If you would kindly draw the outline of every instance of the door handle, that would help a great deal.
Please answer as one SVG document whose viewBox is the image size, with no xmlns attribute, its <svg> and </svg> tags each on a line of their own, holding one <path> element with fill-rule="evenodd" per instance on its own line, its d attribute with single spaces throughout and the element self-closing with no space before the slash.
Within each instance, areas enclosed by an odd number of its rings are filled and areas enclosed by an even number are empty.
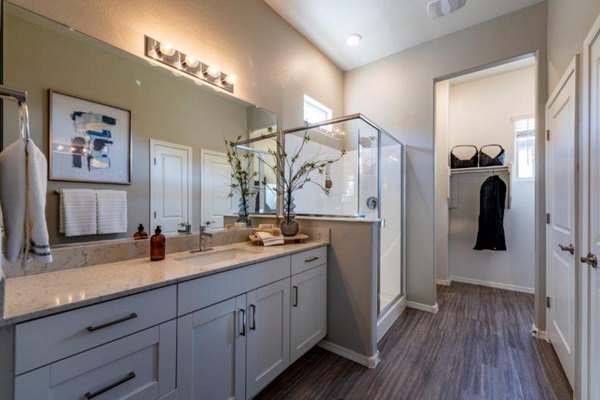
<svg viewBox="0 0 600 400">
<path fill-rule="evenodd" d="M 256 322 L 255 318 L 256 306 L 254 305 L 250 305 L 250 308 L 252 312 L 251 314 L 252 316 L 250 327 L 250 330 L 256 330 Z"/>
<path fill-rule="evenodd" d="M 294 296 L 293 307 L 298 307 L 298 286 L 293 286 Z"/>
<path fill-rule="evenodd" d="M 598 260 L 596 255 L 592 253 L 588 253 L 587 256 L 579 258 L 582 263 L 585 263 L 593 267 L 593 268 L 597 268 L 598 266 Z"/>
<path fill-rule="evenodd" d="M 572 256 L 573 255 L 575 251 L 573 244 L 569 244 L 568 246 L 565 246 L 561 244 L 558 244 L 558 245 L 562 252 L 563 251 L 569 252 Z"/>
<path fill-rule="evenodd" d="M 241 336 L 246 336 L 246 313 L 245 309 L 240 309 L 239 311 L 242 317 L 242 330 L 240 333 Z"/>
</svg>

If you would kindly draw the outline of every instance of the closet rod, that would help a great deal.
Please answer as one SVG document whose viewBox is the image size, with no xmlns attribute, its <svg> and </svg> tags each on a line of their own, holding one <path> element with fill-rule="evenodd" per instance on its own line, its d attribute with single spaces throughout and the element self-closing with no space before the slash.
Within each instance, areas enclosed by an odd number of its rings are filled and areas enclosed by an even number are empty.
<svg viewBox="0 0 600 400">
<path fill-rule="evenodd" d="M 17 89 L 2 85 L 0 85 L 0 97 L 9 100 L 16 101 L 19 105 L 27 101 L 27 92 L 22 90 Z"/>
<path fill-rule="evenodd" d="M 450 169 L 450 175 L 462 174 L 471 173 L 479 173 L 510 172 L 510 165 L 503 165 L 501 166 L 477 167 L 468 168 L 464 168 Z"/>
</svg>

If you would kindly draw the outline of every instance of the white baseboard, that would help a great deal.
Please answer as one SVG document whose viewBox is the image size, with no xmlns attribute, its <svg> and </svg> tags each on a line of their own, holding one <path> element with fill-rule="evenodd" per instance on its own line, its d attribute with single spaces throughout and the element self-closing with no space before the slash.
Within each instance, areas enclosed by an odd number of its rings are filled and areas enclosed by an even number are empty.
<svg viewBox="0 0 600 400">
<path fill-rule="evenodd" d="M 374 355 L 370 356 L 363 355 L 346 348 L 333 343 L 326 340 L 322 340 L 318 345 L 322 348 L 340 356 L 365 366 L 371 369 L 375 368 L 378 364 L 380 360 L 380 354 L 378 350 Z"/>
<path fill-rule="evenodd" d="M 406 306 L 409 308 L 432 313 L 437 313 L 439 310 L 438 302 L 434 305 L 428 305 L 416 302 L 406 300 Z"/>
<path fill-rule="evenodd" d="M 550 342 L 549 339 L 547 331 L 544 331 L 540 330 L 533 324 L 530 333 L 531 331 L 532 336 L 536 337 L 536 338 Z"/>
<path fill-rule="evenodd" d="M 436 283 L 437 285 L 450 286 L 451 284 L 451 280 L 437 279 L 436 278 Z"/>
<path fill-rule="evenodd" d="M 396 300 L 383 314 L 379 316 L 377 323 L 377 342 L 379 342 L 395 322 L 399 318 L 401 314 L 406 308 L 406 296 L 402 296 L 402 297 Z"/>
<path fill-rule="evenodd" d="M 478 285 L 496 288 L 514 291 L 533 294 L 535 293 L 535 289 L 527 287 L 494 282 L 484 281 L 475 279 L 452 276 L 451 279 L 452 282 L 458 282 Z"/>
</svg>

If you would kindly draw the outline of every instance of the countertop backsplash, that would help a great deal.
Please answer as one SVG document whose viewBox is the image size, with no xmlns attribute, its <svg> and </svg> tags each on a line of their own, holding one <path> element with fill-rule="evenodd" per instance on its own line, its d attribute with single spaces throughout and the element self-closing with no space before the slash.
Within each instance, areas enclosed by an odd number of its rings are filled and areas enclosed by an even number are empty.
<svg viewBox="0 0 600 400">
<path fill-rule="evenodd" d="M 84 267 L 113 262 L 117 262 L 146 257 L 150 255 L 150 244 L 148 239 L 135 241 L 130 240 L 63 246 L 52 249 L 53 263 L 43 264 L 31 261 L 26 274 L 22 269 L 20 263 L 9 263 L 5 261 L 3 265 L 4 274 L 7 279 L 24 276 Z M 250 228 L 236 228 L 211 232 L 214 236 L 206 238 L 207 247 L 226 245 L 247 241 L 252 232 Z M 166 242 L 166 254 L 191 250 L 199 247 L 198 233 L 197 234 L 181 235 L 168 236 Z M 302 232 L 308 234 L 311 240 L 324 241 L 329 240 L 329 229 L 323 228 L 300 228 Z"/>
</svg>

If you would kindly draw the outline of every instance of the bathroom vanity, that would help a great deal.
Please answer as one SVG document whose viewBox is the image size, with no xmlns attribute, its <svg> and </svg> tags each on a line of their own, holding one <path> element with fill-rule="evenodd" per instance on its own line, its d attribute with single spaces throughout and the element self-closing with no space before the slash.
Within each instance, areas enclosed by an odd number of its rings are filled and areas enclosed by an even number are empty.
<svg viewBox="0 0 600 400">
<path fill-rule="evenodd" d="M 12 279 L 7 281 L 5 318 L 0 320 L 2 387 L 14 390 L 1 390 L 4 397 L 18 399 L 90 399 L 94 398 L 159 399 L 250 399 L 326 335 L 327 242 L 307 243 L 264 248 L 242 243 L 218 247 L 206 253 L 193 255 L 187 252 L 170 254 L 164 261 L 156 263 L 140 259 Z"/>
</svg>

